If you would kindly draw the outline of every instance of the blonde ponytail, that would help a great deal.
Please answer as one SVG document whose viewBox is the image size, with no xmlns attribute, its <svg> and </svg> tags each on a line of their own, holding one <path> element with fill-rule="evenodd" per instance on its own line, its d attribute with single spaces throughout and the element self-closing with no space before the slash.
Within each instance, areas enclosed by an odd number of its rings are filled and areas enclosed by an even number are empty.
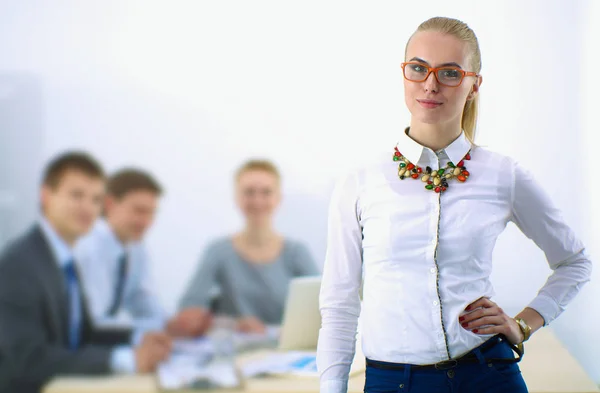
<svg viewBox="0 0 600 393">
<path fill-rule="evenodd" d="M 463 111 L 462 118 L 462 123 L 461 125 L 464 131 L 465 135 L 470 142 L 474 144 L 479 103 L 479 98 L 480 97 L 476 96 L 472 99 L 466 101 Z"/>
</svg>

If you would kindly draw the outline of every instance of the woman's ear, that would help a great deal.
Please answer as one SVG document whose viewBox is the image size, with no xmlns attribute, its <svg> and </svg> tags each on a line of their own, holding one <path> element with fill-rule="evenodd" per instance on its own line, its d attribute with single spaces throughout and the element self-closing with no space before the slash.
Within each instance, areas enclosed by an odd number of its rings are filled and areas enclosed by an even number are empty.
<svg viewBox="0 0 600 393">
<path fill-rule="evenodd" d="M 482 82 L 482 76 L 477 76 L 477 80 L 473 85 L 471 91 L 468 96 L 466 100 L 470 100 L 474 99 L 477 95 L 479 91 L 480 86 Z"/>
</svg>

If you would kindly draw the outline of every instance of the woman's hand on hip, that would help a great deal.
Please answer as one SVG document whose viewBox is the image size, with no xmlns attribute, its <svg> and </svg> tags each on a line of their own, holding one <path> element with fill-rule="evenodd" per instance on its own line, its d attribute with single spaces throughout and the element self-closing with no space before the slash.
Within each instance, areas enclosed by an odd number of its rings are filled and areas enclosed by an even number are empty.
<svg viewBox="0 0 600 393">
<path fill-rule="evenodd" d="M 465 310 L 468 313 L 459 317 L 459 322 L 463 328 L 471 331 L 476 334 L 503 334 L 513 344 L 517 344 L 523 341 L 523 334 L 519 326 L 515 320 L 504 312 L 498 305 L 489 299 L 484 297 L 479 299 L 468 306 Z"/>
</svg>

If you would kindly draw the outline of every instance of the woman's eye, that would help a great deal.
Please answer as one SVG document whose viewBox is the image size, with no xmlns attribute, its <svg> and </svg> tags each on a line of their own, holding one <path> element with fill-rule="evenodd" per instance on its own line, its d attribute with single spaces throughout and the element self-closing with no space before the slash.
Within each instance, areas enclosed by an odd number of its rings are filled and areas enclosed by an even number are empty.
<svg viewBox="0 0 600 393">
<path fill-rule="evenodd" d="M 416 72 L 421 73 L 425 73 L 427 71 L 427 67 L 420 65 L 411 65 L 411 69 Z"/>
<path fill-rule="evenodd" d="M 458 70 L 448 69 L 450 70 L 442 70 L 441 73 L 443 78 L 452 79 L 459 78 L 460 76 L 460 74 Z"/>
</svg>

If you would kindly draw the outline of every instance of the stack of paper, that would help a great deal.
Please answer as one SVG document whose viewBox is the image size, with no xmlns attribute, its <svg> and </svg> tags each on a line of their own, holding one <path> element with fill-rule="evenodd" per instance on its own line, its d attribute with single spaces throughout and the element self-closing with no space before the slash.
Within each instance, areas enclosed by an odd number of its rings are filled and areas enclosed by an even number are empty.
<svg viewBox="0 0 600 393">
<path fill-rule="evenodd" d="M 270 327 L 265 334 L 234 333 L 229 337 L 205 337 L 193 339 L 181 339 L 174 342 L 170 358 L 159 366 L 157 371 L 159 382 L 162 388 L 167 390 L 193 387 L 198 388 L 213 388 L 224 387 L 231 388 L 239 385 L 240 381 L 234 361 L 234 355 L 244 351 L 261 348 L 271 348 L 276 345 L 279 334 L 279 328 Z M 222 351 L 224 346 L 234 348 L 234 353 L 216 353 Z M 229 344 L 221 341 L 229 339 Z"/>
<path fill-rule="evenodd" d="M 318 376 L 316 365 L 316 353 L 312 352 L 286 352 L 269 355 L 259 360 L 254 361 L 247 364 L 242 368 L 242 374 L 247 378 L 266 375 L 274 375 L 289 374 L 313 376 Z"/>
<path fill-rule="evenodd" d="M 268 326 L 264 334 L 244 333 L 235 333 L 233 339 L 235 348 L 238 353 L 260 348 L 275 348 L 278 344 L 281 328 L 278 326 Z"/>
<path fill-rule="evenodd" d="M 161 388 L 167 390 L 173 390 L 185 388 L 203 388 L 207 389 L 226 388 L 234 388 L 240 385 L 241 381 L 238 375 L 237 370 L 233 362 L 216 361 L 212 361 L 204 365 L 199 365 L 178 359 L 167 363 L 160 366 L 158 370 L 158 377 Z"/>
<path fill-rule="evenodd" d="M 316 351 L 287 351 L 274 353 L 257 360 L 246 363 L 242 369 L 242 374 L 247 378 L 271 375 L 298 377 L 319 377 L 319 373 L 317 369 L 316 355 Z M 366 362 L 362 350 L 360 340 L 357 342 L 355 355 L 350 370 L 350 376 L 362 372 L 366 369 Z"/>
</svg>

